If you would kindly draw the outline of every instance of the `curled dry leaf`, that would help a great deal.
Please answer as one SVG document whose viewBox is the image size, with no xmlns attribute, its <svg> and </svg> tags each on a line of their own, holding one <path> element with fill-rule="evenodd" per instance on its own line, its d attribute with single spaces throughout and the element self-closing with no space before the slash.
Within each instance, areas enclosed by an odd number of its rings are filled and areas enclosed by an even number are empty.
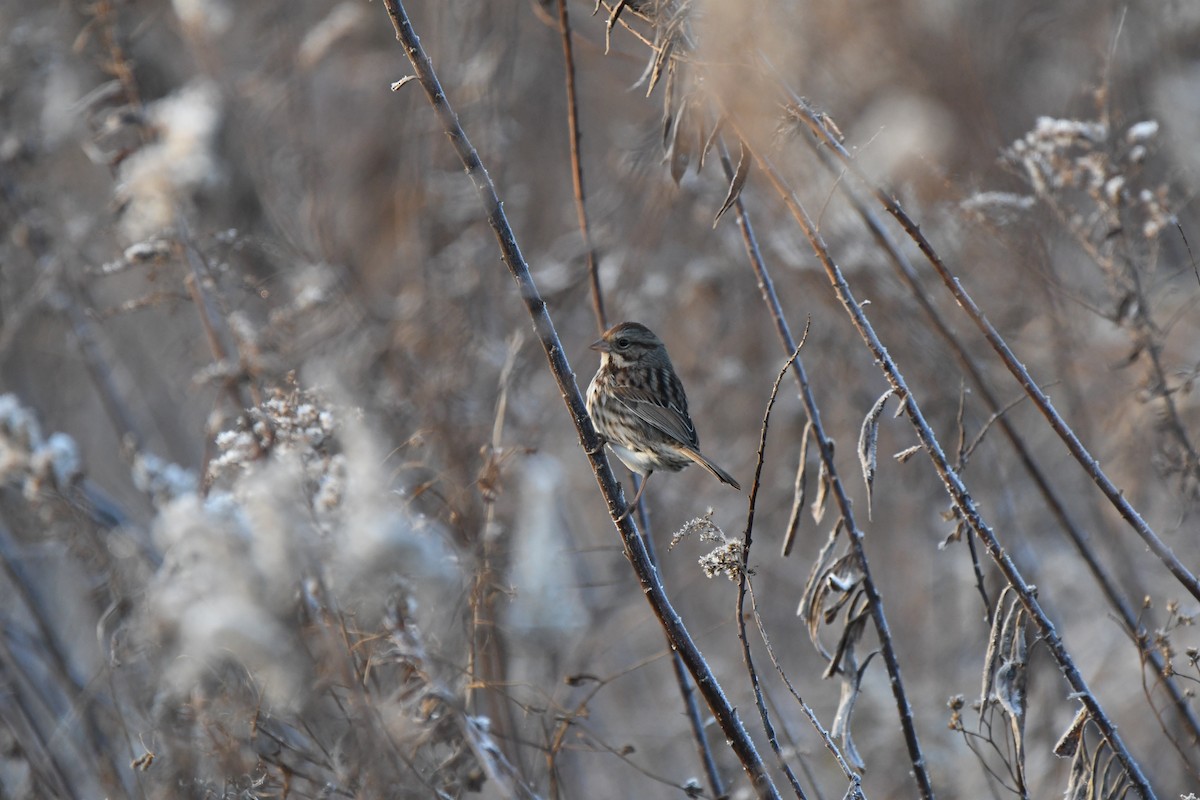
<svg viewBox="0 0 1200 800">
<path fill-rule="evenodd" d="M 873 484 L 877 466 L 877 444 L 879 421 L 887 401 L 895 392 L 895 388 L 890 388 L 879 397 L 866 416 L 861 427 L 858 445 L 858 455 L 866 488 L 868 519 L 872 519 L 872 502 Z"/>
<path fill-rule="evenodd" d="M 838 707 L 830 731 L 831 736 L 840 740 L 844 756 L 855 769 L 864 770 L 866 766 L 853 740 L 850 728 L 850 721 L 856 700 L 861 691 L 862 678 L 871 659 L 876 653 L 871 653 L 862 666 L 843 676 Z"/>
<path fill-rule="evenodd" d="M 861 637 L 869 618 L 867 602 L 862 587 L 862 574 L 856 558 L 849 550 L 848 542 L 840 554 L 835 546 L 843 524 L 839 520 L 818 556 L 809 575 L 797 614 L 805 619 L 810 639 L 818 651 L 828 662 L 824 677 L 851 672 L 856 669 L 852 645 Z M 837 645 L 832 655 L 823 645 L 820 635 L 822 625 L 833 626 L 839 616 L 843 617 Z"/>
<path fill-rule="evenodd" d="M 731 182 L 725 198 L 713 221 L 713 227 L 715 228 L 725 213 L 733 206 L 740 196 L 750 171 L 751 160 L 744 143 L 739 142 L 740 151 L 739 158 L 735 174 Z"/>
<path fill-rule="evenodd" d="M 819 599 L 829 569 L 837 560 L 835 553 L 838 535 L 843 527 L 840 519 L 831 531 L 827 540 L 817 555 L 809 575 L 796 613 L 805 619 L 810 639 L 818 651 L 827 659 L 832 658 L 821 643 L 819 636 L 819 628 L 822 621 L 822 611 Z"/>
<path fill-rule="evenodd" d="M 848 582 L 843 579 L 837 583 L 835 588 L 842 592 L 831 609 L 825 615 L 827 624 L 832 624 L 839 610 L 844 607 L 846 611 L 842 630 L 833 656 L 822 677 L 828 678 L 836 674 L 848 675 L 856 672 L 857 664 L 853 647 L 862 637 L 869 615 L 869 606 L 864 593 L 859 590 L 859 581 Z M 834 579 L 830 578 L 830 585 L 834 584 Z"/>
<path fill-rule="evenodd" d="M 938 550 L 944 550 L 952 543 L 961 541 L 967 532 L 967 525 L 966 520 L 959 518 L 955 526 L 938 545 Z"/>
<path fill-rule="evenodd" d="M 705 141 L 700 155 L 699 168 L 702 169 L 705 163 L 708 154 L 716 142 L 724 126 L 725 119 L 722 115 L 713 125 L 711 130 Z"/>
<path fill-rule="evenodd" d="M 1098 742 L 1095 752 L 1089 753 L 1086 740 L 1083 734 L 1086 729 L 1086 720 L 1082 724 L 1071 766 L 1071 771 L 1067 787 L 1064 793 L 1065 800 L 1091 800 L 1095 798 L 1114 799 L 1118 800 L 1128 795 L 1129 785 L 1127 775 L 1118 762 L 1107 742 L 1102 739 Z"/>
</svg>

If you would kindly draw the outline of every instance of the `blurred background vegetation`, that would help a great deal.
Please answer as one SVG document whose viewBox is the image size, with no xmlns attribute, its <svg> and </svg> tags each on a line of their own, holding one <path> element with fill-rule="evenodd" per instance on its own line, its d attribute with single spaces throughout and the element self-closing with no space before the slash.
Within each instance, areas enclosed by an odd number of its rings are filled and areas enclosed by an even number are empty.
<svg viewBox="0 0 1200 800">
<path fill-rule="evenodd" d="M 5 393 L 0 530 L 4 629 L 0 666 L 0 794 L 10 797 L 421 797 L 445 795 L 601 797 L 678 797 L 701 770 L 660 629 L 641 595 L 473 190 L 417 84 L 388 88 L 411 71 L 380 2 L 6 1 L 0 11 L 0 389 Z M 1200 367 L 1196 130 L 1200 130 L 1200 8 L 1195 2 L 850 0 L 839 2 L 686 3 L 694 60 L 732 115 L 772 148 L 948 452 L 987 432 L 962 469 L 964 479 L 1161 797 L 1200 791 L 1198 745 L 978 397 L 978 392 L 838 187 L 851 176 L 823 167 L 777 97 L 721 66 L 766 57 L 780 80 L 830 118 L 864 169 L 906 208 L 1124 494 L 1190 569 L 1198 567 L 1195 379 Z M 645 97 L 652 23 L 628 10 L 605 52 L 606 9 L 570 0 L 588 214 L 609 321 L 642 320 L 663 338 L 685 383 L 705 453 L 749 485 L 768 391 L 787 354 L 780 349 L 732 213 L 712 226 L 729 184 L 714 157 L 674 178 L 663 147 L 664 84 Z M 943 797 L 1009 797 L 1011 755 L 951 728 L 950 697 L 977 698 L 990 629 L 969 552 L 927 458 L 892 459 L 918 441 L 905 421 L 883 415 L 870 522 L 854 450 L 864 416 L 887 387 L 803 236 L 753 169 L 742 195 L 793 330 L 810 326 L 803 356 L 879 582 L 933 784 Z M 408 13 L 499 192 L 582 387 L 594 371 L 597 327 L 573 196 L 559 8 L 555 2 L 411 1 Z M 1094 487 L 909 243 L 921 279 L 1102 564 L 1185 693 L 1196 687 L 1196 604 Z M 829 728 L 840 692 L 795 614 L 810 567 L 833 522 L 806 517 L 791 557 L 781 559 L 806 414 L 787 383 L 770 430 L 750 559 L 758 607 L 787 676 Z M 736 634 L 734 584 L 702 575 L 698 541 L 665 548 L 671 533 L 707 510 L 731 538 L 743 532 L 747 499 L 696 469 L 657 478 L 646 492 L 666 587 L 734 704 L 765 750 Z M 851 721 L 868 797 L 915 795 L 886 673 L 872 661 Z M 1049 752 L 1077 710 L 1051 658 L 1032 645 L 1025 740 L 1029 796 L 1055 796 L 1067 786 L 1070 762 Z M 846 780 L 763 656 L 764 689 L 782 742 L 811 797 L 842 797 Z M 711 743 L 732 797 L 752 795 L 716 731 Z M 994 603 L 1004 578 L 980 556 L 985 588 Z M 511 773 L 486 766 L 494 747 Z"/>
</svg>

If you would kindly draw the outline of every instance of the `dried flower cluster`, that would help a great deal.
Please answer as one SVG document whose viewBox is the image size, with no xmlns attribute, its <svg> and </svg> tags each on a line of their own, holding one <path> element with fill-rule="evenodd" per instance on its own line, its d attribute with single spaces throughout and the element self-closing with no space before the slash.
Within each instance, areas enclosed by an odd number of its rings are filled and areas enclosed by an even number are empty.
<svg viewBox="0 0 1200 800">
<path fill-rule="evenodd" d="M 709 508 L 703 516 L 691 519 L 675 532 L 670 543 L 671 548 L 684 539 L 695 536 L 702 542 L 718 542 L 719 545 L 699 559 L 699 564 L 705 576 L 711 579 L 722 574 L 735 582 L 739 580 L 741 574 L 744 545 L 742 540 L 729 538 L 713 520 L 713 509 Z"/>
<path fill-rule="evenodd" d="M 1114 228 L 1096 228 L 1097 224 L 1117 227 L 1127 210 L 1140 222 L 1140 234 L 1145 240 L 1153 239 L 1176 220 L 1168 205 L 1169 188 L 1164 184 L 1140 189 L 1131 187 L 1131 177 L 1145 161 L 1159 129 L 1157 121 L 1149 120 L 1131 125 L 1120 138 L 1111 137 L 1107 123 L 1040 117 L 1033 129 L 1006 150 L 1002 156 L 1019 169 L 1038 198 L 1055 198 L 1070 190 L 1083 190 L 1095 204 L 1096 216 L 1089 215 L 1083 209 L 1069 218 L 1070 225 L 1104 237 Z"/>
<path fill-rule="evenodd" d="M 0 483 L 19 485 L 25 497 L 34 502 L 42 495 L 43 488 L 48 487 L 66 491 L 80 476 L 81 464 L 77 445 L 72 438 L 62 433 L 56 433 L 44 438 L 34 411 L 23 406 L 13 394 L 2 394 L 0 398 Z"/>
</svg>

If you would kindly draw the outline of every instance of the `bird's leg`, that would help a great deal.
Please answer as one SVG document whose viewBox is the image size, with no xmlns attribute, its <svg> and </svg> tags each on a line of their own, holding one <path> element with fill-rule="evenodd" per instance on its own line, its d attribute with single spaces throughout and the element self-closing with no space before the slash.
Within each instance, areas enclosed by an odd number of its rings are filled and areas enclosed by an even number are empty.
<svg viewBox="0 0 1200 800">
<path fill-rule="evenodd" d="M 618 518 L 614 521 L 619 524 L 623 520 L 636 508 L 648 482 L 651 473 L 648 473 L 642 480 L 632 500 L 628 502 L 625 509 Z"/>
</svg>

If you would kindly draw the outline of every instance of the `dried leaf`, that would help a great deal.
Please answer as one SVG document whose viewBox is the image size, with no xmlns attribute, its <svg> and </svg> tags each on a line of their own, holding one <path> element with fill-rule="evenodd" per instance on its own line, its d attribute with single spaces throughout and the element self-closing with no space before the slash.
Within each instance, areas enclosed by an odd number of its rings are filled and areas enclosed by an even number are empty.
<svg viewBox="0 0 1200 800">
<path fill-rule="evenodd" d="M 879 397 L 866 416 L 861 427 L 858 445 L 858 455 L 866 487 L 868 519 L 872 520 L 872 505 L 873 483 L 877 466 L 877 443 L 879 420 L 887 401 L 895 392 L 894 388 L 890 388 Z"/>
<path fill-rule="evenodd" d="M 815 523 L 820 524 L 824 514 L 830 486 L 830 479 L 826 469 L 824 459 L 821 459 L 819 468 L 817 494 L 812 505 L 811 512 Z M 834 452 L 834 441 L 830 438 L 829 445 L 831 459 Z"/>
<path fill-rule="evenodd" d="M 995 678 L 995 692 L 1002 708 L 1013 718 L 1023 719 L 1025 711 L 1025 666 L 1015 660 L 1006 660 L 997 671 Z"/>
<path fill-rule="evenodd" d="M 852 594 L 845 593 L 826 614 L 827 621 L 831 623 L 836 615 L 837 609 L 846 606 L 846 619 L 833 656 L 823 675 L 825 679 L 837 674 L 854 672 L 856 668 L 856 661 L 854 657 L 854 645 L 861 640 L 868 618 L 868 605 L 864 592 L 856 591 Z M 847 603 L 853 597 L 853 602 Z M 854 585 L 858 585 L 857 580 Z"/>
<path fill-rule="evenodd" d="M 859 688 L 856 683 L 847 679 L 842 681 L 839 703 L 830 732 L 831 736 L 840 739 L 843 755 L 854 768 L 861 771 L 865 768 L 865 764 L 854 743 L 850 731 L 849 720 L 852 713 L 854 704 L 859 693 Z"/>
<path fill-rule="evenodd" d="M 611 41 L 611 31 L 625 7 L 629 4 L 629 0 L 619 0 L 613 7 L 612 11 L 607 21 L 605 35 L 605 55 L 609 53 Z M 596 10 L 599 10 L 599 3 L 597 3 Z"/>
<path fill-rule="evenodd" d="M 944 550 L 952 543 L 960 542 L 968 529 L 966 521 L 960 517 L 954 527 L 947 535 L 942 542 L 938 544 L 937 549 L 940 551 Z"/>
<path fill-rule="evenodd" d="M 724 116 L 718 118 L 709 135 L 705 139 L 700 154 L 699 168 L 702 169 L 708 154 L 711 150 L 717 139 L 724 125 Z"/>
<path fill-rule="evenodd" d="M 668 159 L 670 166 L 670 173 L 675 183 L 679 184 L 688 167 L 689 161 L 689 155 L 685 149 L 675 147 L 674 141 L 668 153 Z"/>
<path fill-rule="evenodd" d="M 1000 659 L 1009 660 L 1018 658 L 1020 651 L 1024 650 L 1023 642 L 1024 638 L 1024 610 L 1015 597 L 1010 604 L 1002 626 L 999 648 Z"/>
<path fill-rule="evenodd" d="M 871 659 L 876 654 L 872 653 L 860 668 L 845 676 L 842 681 L 838 707 L 830 731 L 831 736 L 840 740 L 844 757 L 858 770 L 863 770 L 866 766 L 854 743 L 850 729 L 850 721 L 855 703 L 860 692 L 862 678 Z"/>
<path fill-rule="evenodd" d="M 735 204 L 739 197 L 749 174 L 751 160 L 744 143 L 739 142 L 740 151 L 738 164 L 724 201 L 713 221 L 713 227 L 715 228 L 724 214 Z"/>
<path fill-rule="evenodd" d="M 1052 751 L 1055 756 L 1062 758 L 1071 757 L 1075 755 L 1080 745 L 1086 723 L 1090 718 L 1090 713 L 1085 706 L 1081 706 L 1071 724 L 1055 744 Z"/>
<path fill-rule="evenodd" d="M 994 679 L 1001 660 L 1006 655 L 1001 648 L 1001 640 L 1006 616 L 1002 610 L 1013 590 L 1011 585 L 1006 585 L 1002 591 L 997 601 L 985 657 L 980 698 L 981 718 L 982 725 L 982 712 L 986 707 L 991 696 Z"/>
<path fill-rule="evenodd" d="M 782 556 L 787 557 L 790 553 L 800 526 L 807 493 L 807 471 L 806 467 L 808 446 L 812 436 L 812 424 L 811 419 L 805 426 L 803 431 L 797 471 L 794 488 L 793 503 L 785 536 L 783 541 Z"/>
<path fill-rule="evenodd" d="M 660 35 L 656 39 L 656 44 L 655 54 L 649 66 L 646 97 L 650 96 L 661 77 L 664 67 L 667 68 L 669 77 L 673 71 L 670 59 L 671 53 L 674 48 L 675 42 L 673 37 Z M 666 95 L 670 96 L 669 90 Z"/>
<path fill-rule="evenodd" d="M 827 571 L 817 596 L 818 604 L 823 610 L 823 617 L 826 624 L 832 625 L 842 608 L 846 606 L 854 596 L 861 579 L 861 575 L 856 568 L 857 560 L 847 552 L 841 556 Z"/>
<path fill-rule="evenodd" d="M 1064 796 L 1064 800 L 1087 800 L 1092 797 L 1089 761 L 1086 754 L 1086 746 L 1080 747 L 1072 761 L 1070 774 Z"/>
</svg>

